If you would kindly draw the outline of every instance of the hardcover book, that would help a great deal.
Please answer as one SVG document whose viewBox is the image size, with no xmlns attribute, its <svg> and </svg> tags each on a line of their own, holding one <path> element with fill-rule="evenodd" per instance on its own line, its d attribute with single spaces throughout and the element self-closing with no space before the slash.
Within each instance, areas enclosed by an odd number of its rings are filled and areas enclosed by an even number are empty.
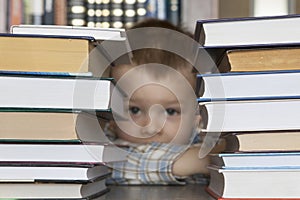
<svg viewBox="0 0 300 200">
<path fill-rule="evenodd" d="M 256 168 L 231 168 L 223 169 L 211 166 L 209 167 L 211 178 L 208 188 L 218 196 L 226 198 L 267 198 L 271 199 L 286 198 L 300 198 L 300 182 L 299 180 L 300 170 L 299 166 L 294 168 L 290 167 Z"/>
<path fill-rule="evenodd" d="M 113 105 L 115 108 L 115 112 L 120 113 L 123 117 L 123 107 L 122 109 L 124 93 L 121 93 L 119 89 L 115 87 L 111 79 L 100 79 L 89 77 L 69 77 L 55 76 L 57 77 L 49 76 L 29 76 L 13 75 L 9 76 L 3 74 L 0 78 L 0 92 L 3 98 L 1 98 L 0 103 L 1 108 L 9 109 L 13 108 L 24 109 L 57 110 L 92 110 L 105 111 L 110 110 Z M 114 96 L 113 100 L 110 98 Z"/>
<path fill-rule="evenodd" d="M 235 132 L 258 131 L 267 131 L 290 130 L 299 130 L 300 128 L 298 120 L 300 116 L 300 98 L 287 99 L 273 99 L 245 101 L 240 100 L 238 101 L 230 101 L 200 102 L 200 113 L 202 117 L 203 125 L 202 131 L 207 132 Z"/>
<path fill-rule="evenodd" d="M 223 137 L 226 141 L 226 145 L 225 150 L 227 152 L 280 152 L 287 151 L 285 152 L 294 151 L 300 151 L 300 142 L 299 144 L 300 137 L 300 133 L 298 130 L 292 131 L 288 131 L 280 130 L 278 131 L 252 132 L 243 132 L 243 131 L 236 133 L 228 133 L 223 135 Z"/>
<path fill-rule="evenodd" d="M 242 152 L 228 153 L 210 154 L 211 161 L 211 165 L 222 168 L 226 169 L 227 168 L 263 168 L 261 167 L 268 168 L 274 168 L 285 167 L 287 168 L 292 167 L 296 167 L 300 166 L 300 152 L 267 152 L 261 152 L 251 153 L 252 152 L 243 153 Z"/>
<path fill-rule="evenodd" d="M 105 179 L 101 179 L 93 182 L 71 182 L 67 183 L 63 182 L 47 182 L 49 183 L 41 182 L 0 182 L 0 198 L 5 198 L 28 199 L 82 199 L 80 198 L 90 199 L 98 197 L 102 195 L 108 191 L 108 189 L 105 184 Z"/>
<path fill-rule="evenodd" d="M 8 141 L 12 142 L 16 141 L 31 142 L 63 142 L 67 143 L 78 142 L 109 142 L 109 139 L 105 135 L 99 124 L 99 122 L 95 114 L 80 111 L 76 112 L 52 112 L 48 111 L 20 110 L 11 109 L 13 110 L 0 111 L 0 120 L 2 125 L 0 127 L 0 142 Z"/>
<path fill-rule="evenodd" d="M 214 73 L 216 74 L 199 74 L 197 78 L 198 78 L 198 86 L 199 90 L 200 90 L 198 94 L 200 102 L 226 100 L 226 101 L 235 100 L 233 101 L 242 100 L 256 100 L 273 99 L 277 98 L 282 99 L 285 97 L 300 96 L 300 90 L 295 86 L 300 85 L 300 70 L 274 70 L 272 71 L 246 72 Z"/>
<path fill-rule="evenodd" d="M 80 73 L 84 73 L 91 72 L 95 66 L 91 66 L 92 61 L 89 55 L 96 45 L 94 37 L 64 36 L 51 36 L 15 34 L 0 34 L 0 70 L 9 71 L 19 71 L 42 72 Z"/>
<path fill-rule="evenodd" d="M 42 163 L 32 162 L 25 163 L 19 162 L 0 162 L 0 168 L 1 182 L 17 181 L 22 182 L 31 182 L 35 181 L 44 182 L 67 182 L 92 181 L 98 179 L 103 179 L 110 175 L 110 171 L 109 167 L 104 164 L 93 165 L 91 164 L 82 164 L 78 163 L 74 164 L 68 163 L 61 163 L 53 164 L 46 162 Z"/>
<path fill-rule="evenodd" d="M 273 44 L 292 43 L 296 43 L 300 41 L 300 37 L 299 35 L 300 29 L 298 25 L 300 20 L 300 15 L 281 15 L 283 16 L 258 17 L 238 18 L 220 19 L 198 20 L 196 25 L 195 34 L 195 38 L 201 45 L 206 47 L 219 46 L 237 46 L 250 45 Z"/>
</svg>

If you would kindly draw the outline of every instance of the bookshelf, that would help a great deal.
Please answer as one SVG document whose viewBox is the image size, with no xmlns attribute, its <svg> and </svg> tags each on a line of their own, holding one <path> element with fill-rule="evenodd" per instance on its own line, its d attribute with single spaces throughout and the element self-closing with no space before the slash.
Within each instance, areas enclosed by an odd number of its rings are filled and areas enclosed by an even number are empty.
<svg viewBox="0 0 300 200">
<path fill-rule="evenodd" d="M 181 24 L 181 0 L 41 0 L 37 1 L 27 0 L 1 0 L 0 10 L 1 16 L 0 15 L 1 23 L 0 28 L 1 32 L 8 32 L 11 25 L 22 24 L 30 24 L 39 25 L 43 24 L 50 25 L 65 25 L 110 28 L 122 28 L 129 27 L 134 23 L 140 20 L 151 17 L 170 20 L 174 24 Z"/>
<path fill-rule="evenodd" d="M 98 27 L 111 27 L 120 28 L 129 27 L 134 23 L 148 17 L 153 17 L 168 20 L 175 24 L 180 24 L 188 30 L 193 32 L 195 27 L 195 22 L 199 19 L 245 17 L 253 16 L 255 0 L 246 0 L 242 1 L 236 0 L 191 0 L 187 1 L 179 0 L 41 0 L 37 1 L 29 0 L 0 0 L 0 33 L 8 32 L 11 24 L 47 24 L 68 25 Z M 288 10 L 288 14 L 300 13 L 300 0 L 286 0 Z"/>
</svg>

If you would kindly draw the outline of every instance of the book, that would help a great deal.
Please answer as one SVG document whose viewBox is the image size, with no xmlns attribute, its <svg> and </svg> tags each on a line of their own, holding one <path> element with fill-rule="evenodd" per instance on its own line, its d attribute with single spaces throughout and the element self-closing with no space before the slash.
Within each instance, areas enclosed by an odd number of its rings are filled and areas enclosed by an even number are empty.
<svg viewBox="0 0 300 200">
<path fill-rule="evenodd" d="M 137 3 L 136 1 L 126 0 L 125 1 L 123 6 L 124 14 L 124 27 L 129 28 L 133 26 L 135 24 L 137 16 L 136 8 Z"/>
<path fill-rule="evenodd" d="M 0 1 L 0 33 L 6 33 L 8 31 L 7 24 L 8 23 L 7 16 L 6 18 L 8 11 L 7 13 L 8 5 L 7 7 L 8 2 L 6 1 Z"/>
<path fill-rule="evenodd" d="M 1 47 L 0 52 L 0 70 L 13 71 L 26 71 L 51 72 L 74 73 L 79 73 L 92 72 L 93 69 L 90 63 L 90 59 L 89 55 L 95 46 L 95 40 L 93 37 L 65 36 L 49 36 L 17 34 L 0 34 L 0 43 Z"/>
<path fill-rule="evenodd" d="M 54 17 L 55 15 L 54 8 L 55 10 L 54 3 L 55 0 L 43 0 L 43 13 L 42 24 L 49 25 L 54 25 L 55 23 Z"/>
<path fill-rule="evenodd" d="M 7 19 L 7 30 L 8 30 L 10 26 L 15 25 L 21 24 L 22 23 L 23 7 L 23 1 L 21 0 L 10 0 L 12 1 L 7 1 L 7 15 L 6 13 Z"/>
<path fill-rule="evenodd" d="M 112 79 L 102 79 L 90 77 L 75 77 L 53 76 L 20 76 L 18 75 L 14 76 L 2 75 L 0 78 L 0 92 L 2 95 L 0 102 L 0 107 L 4 109 L 13 109 L 11 108 L 26 109 L 55 110 L 79 110 L 102 111 L 107 111 L 114 107 L 115 107 L 115 113 L 119 113 L 123 116 L 121 113 L 124 111 L 122 107 L 123 103 L 123 95 L 118 88 L 114 86 Z M 111 97 L 115 98 L 111 101 Z"/>
<path fill-rule="evenodd" d="M 0 162 L 39 162 L 60 163 L 97 164 L 113 162 L 120 162 L 126 160 L 127 153 L 123 150 L 112 144 L 102 143 L 101 142 L 95 143 L 96 142 L 90 143 L 86 142 L 82 143 L 69 143 L 57 142 L 53 143 L 47 142 L 48 143 L 38 142 L 27 142 L 18 141 L 14 142 L 0 142 L 0 150 L 6 153 L 0 156 Z"/>
<path fill-rule="evenodd" d="M 41 163 L 35 163 L 1 162 L 0 165 L 1 182 L 13 182 L 11 181 L 20 182 L 31 182 L 35 181 L 40 182 L 78 182 L 89 181 L 106 178 L 111 173 L 109 167 L 103 164 L 94 165 L 90 165 L 86 164 L 85 165 L 77 164 L 67 164 L 65 163 L 61 164 Z"/>
<path fill-rule="evenodd" d="M 226 142 L 226 146 L 224 151 L 229 152 L 267 152 L 298 151 L 300 150 L 300 145 L 298 141 L 300 140 L 300 134 L 297 130 L 295 131 L 277 131 L 255 132 L 249 132 L 229 133 L 222 136 Z"/>
<path fill-rule="evenodd" d="M 226 198 L 219 196 L 211 190 L 210 189 L 206 187 L 205 190 L 210 196 L 209 200 L 298 200 L 298 198 L 256 198 L 258 197 L 252 198 Z"/>
<path fill-rule="evenodd" d="M 235 132 L 258 131 L 299 130 L 300 128 L 298 121 L 300 114 L 300 99 L 296 98 L 274 99 L 242 101 L 220 101 L 199 103 L 200 107 L 200 113 L 202 117 L 203 124 L 202 131 L 207 132 Z"/>
<path fill-rule="evenodd" d="M 84 112 L 49 112 L 45 111 L 23 110 L 16 110 L 12 110 L 0 111 L 0 120 L 2 125 L 0 127 L 0 142 L 7 141 L 11 142 L 16 141 L 31 142 L 29 141 L 50 142 L 63 142 L 67 143 L 78 142 L 109 142 L 109 139 L 105 135 L 99 124 L 96 114 Z"/>
<path fill-rule="evenodd" d="M 298 167 L 267 168 L 231 168 L 223 169 L 215 167 L 209 166 L 210 173 L 211 179 L 208 188 L 217 195 L 226 198 L 268 198 L 272 199 L 283 198 L 300 198 L 300 190 L 299 192 L 300 184 L 299 177 L 300 173 L 300 169 L 298 165 Z"/>
<path fill-rule="evenodd" d="M 22 25 L 17 25 L 11 26 L 10 31 L 10 33 L 15 34 L 28 34 L 49 35 L 57 35 L 74 36 L 78 36 L 82 37 L 83 36 L 92 37 L 96 40 L 103 40 L 122 41 L 126 40 L 125 30 L 121 28 L 122 29 L 112 28 L 108 28 L 86 27 L 75 26 L 53 25 L 26 25 L 20 24 Z"/>
<path fill-rule="evenodd" d="M 54 21 L 55 25 L 67 25 L 67 0 L 54 0 Z"/>
<path fill-rule="evenodd" d="M 229 49 L 226 53 L 227 58 L 231 69 L 231 71 L 256 71 L 279 70 L 295 70 L 299 69 L 300 60 L 298 56 L 300 52 L 300 44 L 291 44 L 293 45 L 273 46 L 259 47 L 255 48 L 233 49 Z"/>
<path fill-rule="evenodd" d="M 237 46 L 250 45 L 271 44 L 275 44 L 294 43 L 299 42 L 299 36 L 298 32 L 300 31 L 297 26 L 300 20 L 300 15 L 283 15 L 279 16 L 255 17 L 240 18 L 218 19 L 198 20 L 196 25 L 195 32 L 195 40 L 199 42 L 202 46 L 206 47 L 219 46 L 217 47 L 226 46 Z"/>
<path fill-rule="evenodd" d="M 69 26 L 47 25 L 19 25 L 17 26 L 11 26 L 10 32 L 15 35 L 21 34 L 22 35 L 38 35 L 46 37 L 57 37 L 61 36 L 70 37 L 90 37 L 94 38 L 94 48 L 90 52 L 88 58 L 86 55 L 86 61 L 84 64 L 88 63 L 90 66 L 89 70 L 93 73 L 94 76 L 104 76 L 100 71 L 106 68 L 110 65 L 127 64 L 131 63 L 131 51 L 129 43 L 127 39 L 126 34 L 124 29 L 109 28 L 87 27 Z M 122 59 L 118 59 L 118 58 L 122 56 Z M 124 54 L 129 55 L 127 56 L 123 56 Z"/>
<path fill-rule="evenodd" d="M 43 22 L 44 9 L 43 6 L 43 1 L 40 1 L 36 2 L 31 2 L 31 12 L 32 24 L 39 25 L 41 25 Z"/>
<path fill-rule="evenodd" d="M 79 26 L 85 26 L 87 25 L 86 16 L 86 12 L 87 12 L 85 7 L 86 5 L 86 0 L 68 0 L 67 3 L 67 23 L 68 25 Z"/>
<path fill-rule="evenodd" d="M 83 198 L 90 199 L 101 196 L 108 191 L 108 189 L 105 184 L 105 179 L 101 179 L 93 182 L 72 182 L 68 183 L 60 182 L 51 182 L 47 183 L 41 182 L 12 182 L 0 183 L 0 198 L 6 198 L 29 199 L 79 199 Z"/>
<path fill-rule="evenodd" d="M 127 2 L 125 2 L 121 0 L 111 0 L 110 3 L 110 27 L 115 28 L 120 28 L 124 27 L 124 14 L 123 5 Z"/>
<path fill-rule="evenodd" d="M 246 72 L 215 73 L 211 74 L 200 74 L 197 76 L 198 80 L 198 85 L 199 91 L 198 95 L 201 102 L 205 101 L 232 100 L 249 100 L 270 99 L 279 98 L 281 99 L 285 97 L 298 96 L 300 95 L 300 91 L 294 86 L 300 84 L 300 70 L 274 70 L 270 71 Z"/>
<path fill-rule="evenodd" d="M 285 168 L 294 167 L 300 167 L 300 152 L 272 152 L 268 151 L 266 152 L 259 152 L 253 153 L 249 152 L 245 153 L 240 152 L 228 153 L 210 154 L 211 165 L 221 168 L 227 169 L 228 168 L 272 168 L 287 167 Z"/>
</svg>

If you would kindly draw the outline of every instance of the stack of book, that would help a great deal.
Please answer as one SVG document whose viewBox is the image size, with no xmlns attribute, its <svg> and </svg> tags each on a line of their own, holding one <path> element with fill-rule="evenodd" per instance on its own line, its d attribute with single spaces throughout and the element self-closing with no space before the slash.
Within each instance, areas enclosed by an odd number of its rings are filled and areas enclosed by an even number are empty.
<svg viewBox="0 0 300 200">
<path fill-rule="evenodd" d="M 110 174 L 109 164 L 126 160 L 126 153 L 111 143 L 104 135 L 95 112 L 111 112 L 112 92 L 116 93 L 114 101 L 121 105 L 123 94 L 114 84 L 112 79 L 94 76 L 92 71 L 94 62 L 89 62 L 90 50 L 97 48 L 97 40 L 86 32 L 83 36 L 68 34 L 55 35 L 29 34 L 0 34 L 0 53 L 1 57 L 0 66 L 0 91 L 2 95 L 0 102 L 0 151 L 4 153 L 0 154 L 0 172 L 1 176 L 0 189 L 0 198 L 76 199 L 97 197 L 108 191 L 104 181 Z M 122 114 L 121 108 L 117 114 Z"/>
<path fill-rule="evenodd" d="M 220 70 L 229 73 L 215 73 L 199 75 L 199 102 L 203 119 L 203 131 L 216 140 L 221 136 L 226 142 L 226 147 L 223 153 L 211 155 L 211 163 L 209 167 L 211 178 L 207 191 L 216 199 L 290 199 L 300 199 L 300 194 L 299 190 L 300 186 L 299 178 L 300 174 L 300 146 L 298 140 L 300 136 L 298 120 L 300 116 L 300 91 L 298 87 L 300 75 L 300 66 L 297 62 L 298 57 L 295 51 L 299 46 L 300 38 L 295 33 L 297 28 L 294 24 L 299 23 L 300 16 L 287 16 L 264 18 L 250 18 L 234 20 L 199 21 L 197 31 L 202 28 L 207 29 L 206 34 L 198 35 L 198 40 L 202 42 L 203 48 L 208 50 L 215 62 L 217 67 L 224 68 Z M 233 51 L 238 58 L 229 58 Z M 217 58 L 222 58 L 222 65 L 218 65 Z M 214 42 L 208 39 L 215 33 Z M 238 35 L 244 36 L 237 39 Z M 224 31 L 226 28 L 231 31 Z"/>
</svg>

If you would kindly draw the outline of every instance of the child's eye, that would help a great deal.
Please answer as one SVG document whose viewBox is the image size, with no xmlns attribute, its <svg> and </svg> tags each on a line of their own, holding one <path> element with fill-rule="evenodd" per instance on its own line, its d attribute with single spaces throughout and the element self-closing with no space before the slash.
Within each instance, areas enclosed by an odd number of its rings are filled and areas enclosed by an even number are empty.
<svg viewBox="0 0 300 200">
<path fill-rule="evenodd" d="M 139 107 L 133 106 L 134 107 L 130 107 L 129 110 L 130 113 L 135 115 L 139 114 L 141 110 L 140 109 Z"/>
<path fill-rule="evenodd" d="M 171 108 L 167 108 L 166 110 L 166 114 L 170 116 L 172 116 L 180 114 L 180 112 L 175 109 Z"/>
</svg>

